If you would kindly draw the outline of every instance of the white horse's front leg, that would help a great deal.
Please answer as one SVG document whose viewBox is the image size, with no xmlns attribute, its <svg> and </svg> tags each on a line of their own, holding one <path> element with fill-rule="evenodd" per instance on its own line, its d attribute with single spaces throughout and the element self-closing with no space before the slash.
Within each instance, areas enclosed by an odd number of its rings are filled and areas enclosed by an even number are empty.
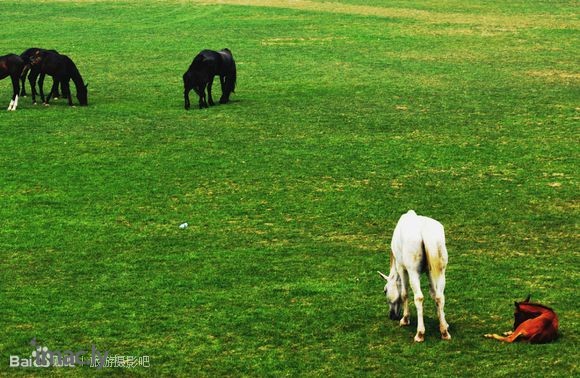
<svg viewBox="0 0 580 378">
<path fill-rule="evenodd" d="M 415 271 L 408 271 L 409 281 L 414 294 L 414 302 L 416 307 L 417 313 L 417 332 L 414 338 L 415 342 L 424 342 L 425 329 L 423 315 L 423 303 L 424 297 L 420 285 L 420 280 L 419 273 Z"/>
<path fill-rule="evenodd" d="M 401 280 L 401 298 L 403 305 L 403 315 L 400 321 L 400 326 L 408 326 L 410 323 L 410 315 L 408 299 L 408 275 L 404 269 L 398 270 L 399 276 Z"/>
</svg>

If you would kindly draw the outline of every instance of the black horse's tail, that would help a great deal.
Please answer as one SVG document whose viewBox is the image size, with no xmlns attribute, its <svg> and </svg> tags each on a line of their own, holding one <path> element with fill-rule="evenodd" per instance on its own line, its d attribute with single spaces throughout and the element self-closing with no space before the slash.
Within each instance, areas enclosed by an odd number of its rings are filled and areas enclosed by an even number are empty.
<svg viewBox="0 0 580 378">
<path fill-rule="evenodd" d="M 230 92 L 235 93 L 236 82 L 237 80 L 237 75 L 236 71 L 235 64 L 234 64 L 233 68 L 229 75 L 226 76 L 226 83 L 230 91 Z"/>
<path fill-rule="evenodd" d="M 227 73 L 225 79 L 225 83 L 226 89 L 228 93 L 234 93 L 236 85 L 237 77 L 236 66 L 235 61 L 231 52 L 228 48 L 224 48 L 223 50 L 219 51 L 220 56 L 221 55 L 225 70 Z"/>
</svg>

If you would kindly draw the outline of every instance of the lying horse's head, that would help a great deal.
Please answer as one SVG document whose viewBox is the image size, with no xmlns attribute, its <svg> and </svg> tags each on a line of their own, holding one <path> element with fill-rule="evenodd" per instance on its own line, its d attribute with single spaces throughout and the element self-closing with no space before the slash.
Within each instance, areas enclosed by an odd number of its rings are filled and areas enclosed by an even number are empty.
<svg viewBox="0 0 580 378">
<path fill-rule="evenodd" d="M 400 278 L 394 276 L 390 277 L 380 272 L 378 272 L 381 276 L 386 282 L 384 289 L 384 293 L 386 297 L 389 304 L 390 311 L 389 316 L 391 320 L 400 320 L 402 317 L 402 302 L 400 286 Z"/>
</svg>

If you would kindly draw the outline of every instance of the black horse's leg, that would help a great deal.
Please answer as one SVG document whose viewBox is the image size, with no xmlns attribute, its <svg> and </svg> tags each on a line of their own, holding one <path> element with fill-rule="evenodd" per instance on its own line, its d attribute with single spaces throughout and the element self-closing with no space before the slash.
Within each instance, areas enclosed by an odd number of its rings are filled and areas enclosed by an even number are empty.
<svg viewBox="0 0 580 378">
<path fill-rule="evenodd" d="M 222 91 L 222 98 L 225 91 L 225 77 L 224 75 L 220 75 L 219 77 L 220 81 L 221 93 Z"/>
<path fill-rule="evenodd" d="M 20 89 L 19 86 L 19 81 L 20 77 L 16 74 L 12 74 L 11 77 L 13 88 L 13 96 L 8 108 L 9 111 L 15 111 L 18 105 L 18 97 Z"/>
<path fill-rule="evenodd" d="M 208 103 L 210 106 L 214 106 L 215 105 L 213 100 L 211 92 L 212 88 L 213 82 L 214 77 L 211 77 L 208 83 L 207 87 L 208 99 Z"/>
<path fill-rule="evenodd" d="M 60 84 L 61 92 L 62 97 L 68 97 L 68 96 L 70 93 L 70 83 L 69 82 L 68 91 L 69 93 L 66 92 L 66 90 L 64 89 L 62 84 Z M 57 87 L 57 93 L 58 91 L 58 85 Z"/>
<path fill-rule="evenodd" d="M 184 88 L 184 93 L 185 109 L 188 110 L 190 109 L 190 104 L 189 93 L 191 89 L 192 88 L 186 88 L 185 90 Z"/>
<path fill-rule="evenodd" d="M 232 74 L 231 72 L 227 72 L 226 74 L 220 77 L 220 78 L 222 85 L 222 94 L 220 100 L 220 104 L 225 104 L 229 102 L 229 97 L 232 92 L 233 88 L 232 79 Z"/>
<path fill-rule="evenodd" d="M 224 92 L 225 84 L 225 75 L 221 75 L 219 76 L 220 80 L 220 84 L 222 92 L 222 93 Z"/>
<path fill-rule="evenodd" d="M 199 108 L 202 109 L 205 107 L 206 109 L 208 106 L 208 105 L 206 101 L 205 90 L 205 85 L 201 85 L 194 88 L 199 97 Z"/>
<path fill-rule="evenodd" d="M 34 71 L 31 71 L 28 77 L 29 83 L 31 87 L 31 92 L 32 102 L 35 106 L 36 104 L 36 93 L 37 95 L 36 88 L 36 84 L 38 76 L 38 73 Z"/>
<path fill-rule="evenodd" d="M 43 84 L 45 76 L 45 74 L 41 73 L 39 77 L 38 82 L 39 91 L 42 102 L 46 105 L 48 105 L 48 103 L 46 99 L 45 98 L 43 90 Z M 50 97 L 50 94 L 49 95 Z"/>
<path fill-rule="evenodd" d="M 25 83 L 27 75 L 30 69 L 30 65 L 28 64 L 26 64 L 23 70 L 20 78 L 21 82 L 21 89 L 20 96 L 24 97 L 27 96 L 26 92 Z"/>
<path fill-rule="evenodd" d="M 43 85 L 45 77 L 45 73 L 41 73 L 39 80 L 39 88 L 41 96 L 41 100 L 42 99 L 45 106 L 49 106 L 49 102 L 52 96 L 52 92 L 51 90 L 45 100 L 43 89 Z"/>
<path fill-rule="evenodd" d="M 73 106 L 72 97 L 70 89 L 70 79 L 66 79 L 61 81 L 60 80 L 62 92 L 67 94 L 68 101 L 68 105 L 71 106 Z M 56 77 L 55 79 L 55 85 L 58 86 L 59 81 L 56 80 Z"/>
<path fill-rule="evenodd" d="M 199 108 L 202 109 L 205 107 L 207 107 L 207 105 L 205 97 L 205 89 L 203 88 L 204 89 L 200 89 L 198 93 L 199 95 Z"/>
<path fill-rule="evenodd" d="M 58 89 L 59 84 L 57 80 L 53 79 L 53 83 L 51 89 L 51 96 L 54 97 L 55 101 L 60 95 Z"/>
<path fill-rule="evenodd" d="M 224 75 L 225 76 L 220 75 L 220 82 L 221 86 L 222 94 L 220 98 L 220 104 L 224 104 L 228 102 L 229 98 L 229 95 L 228 90 L 226 84 L 226 76 Z"/>
</svg>

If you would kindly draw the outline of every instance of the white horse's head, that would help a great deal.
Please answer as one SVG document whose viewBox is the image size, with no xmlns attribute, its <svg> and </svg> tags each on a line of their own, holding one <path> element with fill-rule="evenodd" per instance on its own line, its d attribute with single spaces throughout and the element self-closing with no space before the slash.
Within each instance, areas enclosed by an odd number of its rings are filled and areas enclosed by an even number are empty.
<svg viewBox="0 0 580 378">
<path fill-rule="evenodd" d="M 400 320 L 402 317 L 402 302 L 400 286 L 400 280 L 397 274 L 390 277 L 380 272 L 378 272 L 380 275 L 386 282 L 384 289 L 384 293 L 386 297 L 389 304 L 390 310 L 389 316 L 391 320 Z"/>
</svg>

